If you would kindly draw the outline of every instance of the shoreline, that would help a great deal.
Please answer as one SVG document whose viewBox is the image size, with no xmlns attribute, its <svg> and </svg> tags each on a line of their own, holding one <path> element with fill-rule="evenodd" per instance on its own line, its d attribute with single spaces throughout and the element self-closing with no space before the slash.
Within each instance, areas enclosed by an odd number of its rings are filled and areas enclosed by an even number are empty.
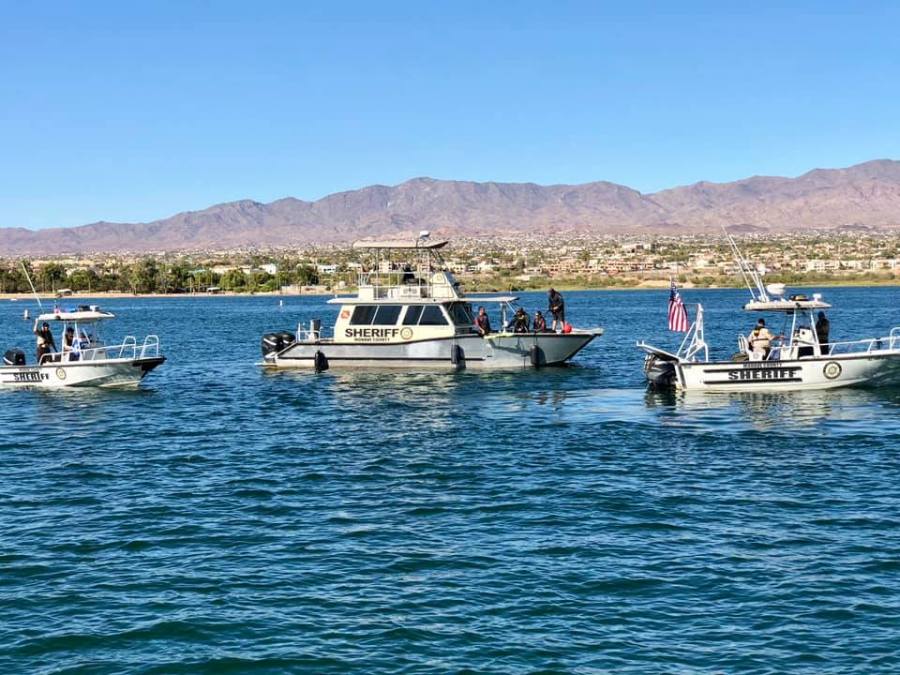
<svg viewBox="0 0 900 675">
<path fill-rule="evenodd" d="M 61 297 L 50 294 L 37 294 L 41 301 L 60 302 L 90 299 L 151 298 L 222 298 L 265 297 L 280 298 L 329 297 L 350 296 L 356 293 L 356 289 L 344 289 L 342 293 L 330 292 L 315 292 L 299 294 L 283 294 L 277 291 L 267 292 L 225 292 L 213 294 L 201 293 L 140 293 L 136 294 L 116 292 L 78 293 Z M 606 291 L 656 291 L 668 289 L 670 282 L 661 280 L 632 286 L 614 285 L 602 285 L 592 286 L 557 284 L 553 286 L 563 292 Z M 809 283 L 788 284 L 789 288 L 807 289 L 812 288 L 857 287 L 900 287 L 900 279 L 880 281 L 866 280 L 837 280 Z M 494 293 L 538 293 L 547 292 L 551 285 L 545 287 L 514 290 L 466 290 L 466 296 L 473 296 Z M 742 290 L 745 286 L 733 285 L 708 285 L 698 286 L 688 282 L 677 286 L 681 290 Z M 25 302 L 34 301 L 35 296 L 31 294 L 13 293 L 0 293 L 0 301 Z"/>
</svg>

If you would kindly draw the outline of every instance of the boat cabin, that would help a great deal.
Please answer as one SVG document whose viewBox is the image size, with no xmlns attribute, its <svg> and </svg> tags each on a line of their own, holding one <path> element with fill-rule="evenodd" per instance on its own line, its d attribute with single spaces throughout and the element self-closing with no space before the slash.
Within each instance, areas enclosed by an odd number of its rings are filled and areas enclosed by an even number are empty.
<svg viewBox="0 0 900 675">
<path fill-rule="evenodd" d="M 741 335 L 739 339 L 739 349 L 751 360 L 793 360 L 802 358 L 823 356 L 823 351 L 827 354 L 828 347 L 820 344 L 815 328 L 816 322 L 816 312 L 832 308 L 830 304 L 824 302 L 819 294 L 814 294 L 812 298 L 802 295 L 794 295 L 787 298 L 780 297 L 776 299 L 756 300 L 747 303 L 744 307 L 746 311 L 776 313 L 782 315 L 783 321 L 780 331 L 773 331 L 773 327 L 768 328 L 781 338 L 778 345 L 773 345 L 767 354 L 752 349 L 747 336 Z"/>
<path fill-rule="evenodd" d="M 327 303 L 341 305 L 334 328 L 333 341 L 337 343 L 395 342 L 399 343 L 446 338 L 477 333 L 472 305 L 462 292 L 460 284 L 446 268 L 439 252 L 449 243 L 445 240 L 430 241 L 426 232 L 417 239 L 397 241 L 364 241 L 355 243 L 352 248 L 371 252 L 370 260 L 360 269 L 357 297 L 335 297 Z M 517 298 L 510 296 L 476 298 L 478 303 L 499 303 L 501 308 L 501 327 L 506 325 L 508 312 Z M 402 261 L 392 260 L 391 253 L 401 251 Z M 319 339 L 320 335 L 312 335 L 313 339 Z"/>
<path fill-rule="evenodd" d="M 43 355 L 43 361 L 69 362 L 91 360 L 98 358 L 105 358 L 105 348 L 100 333 L 100 323 L 116 317 L 113 313 L 101 310 L 95 305 L 84 305 L 71 309 L 61 309 L 57 307 L 52 313 L 42 313 L 35 319 L 34 332 L 38 331 L 44 323 L 48 323 L 58 351 Z"/>
</svg>

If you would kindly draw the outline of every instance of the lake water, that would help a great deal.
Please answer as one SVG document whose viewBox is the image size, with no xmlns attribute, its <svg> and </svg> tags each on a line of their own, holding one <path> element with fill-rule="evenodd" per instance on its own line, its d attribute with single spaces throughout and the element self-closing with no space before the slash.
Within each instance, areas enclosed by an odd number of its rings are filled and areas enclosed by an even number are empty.
<svg viewBox="0 0 900 675">
<path fill-rule="evenodd" d="M 677 338 L 665 330 L 667 291 L 567 293 L 569 319 L 577 325 L 603 325 L 608 331 L 566 368 L 491 374 L 267 373 L 256 367 L 260 334 L 321 316 L 328 326 L 336 310 L 319 298 L 268 298 L 119 299 L 102 302 L 119 315 L 113 333 L 159 332 L 168 361 L 135 392 L 0 391 L 0 672 L 500 672 L 835 672 L 900 671 L 900 390 L 850 390 L 820 393 L 677 396 L 646 393 L 635 338 L 677 347 Z M 900 288 L 828 289 L 833 340 L 885 333 L 900 321 Z M 705 303 L 708 341 L 729 355 L 756 318 L 738 311 L 745 292 L 684 291 L 685 301 Z M 32 303 L 1 303 L 2 348 L 19 344 L 33 359 L 33 339 L 20 313 Z M 524 294 L 526 307 L 544 308 L 544 295 Z"/>
</svg>

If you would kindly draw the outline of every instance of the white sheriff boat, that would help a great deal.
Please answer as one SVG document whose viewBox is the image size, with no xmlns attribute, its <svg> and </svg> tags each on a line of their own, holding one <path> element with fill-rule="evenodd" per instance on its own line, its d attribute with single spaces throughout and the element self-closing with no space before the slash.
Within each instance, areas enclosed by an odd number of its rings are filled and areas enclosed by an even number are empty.
<svg viewBox="0 0 900 675">
<path fill-rule="evenodd" d="M 831 308 L 819 294 L 785 296 L 784 284 L 763 284 L 761 271 L 750 265 L 729 235 L 729 242 L 752 298 L 744 307 L 746 311 L 771 313 L 783 317 L 783 333 L 771 341 L 769 349 L 754 349 L 746 335 L 738 335 L 738 351 L 728 360 L 709 360 L 709 349 L 704 337 L 703 307 L 698 304 L 695 319 L 676 354 L 640 341 L 636 346 L 645 352 L 644 372 L 651 385 L 689 391 L 761 391 L 818 390 L 852 386 L 900 383 L 900 327 L 891 328 L 888 336 L 850 341 L 820 343 L 816 329 L 815 314 Z"/>
<path fill-rule="evenodd" d="M 332 335 L 326 338 L 317 319 L 309 327 L 299 326 L 296 333 L 288 331 L 265 334 L 262 339 L 263 365 L 272 368 L 306 368 L 320 371 L 330 368 L 494 369 L 551 366 L 565 363 L 604 331 L 600 328 L 573 329 L 568 332 L 538 332 L 514 333 L 507 329 L 516 296 L 466 298 L 452 274 L 445 269 L 439 252 L 448 241 L 428 241 L 428 233 L 423 232 L 418 239 L 398 242 L 356 242 L 353 248 L 371 251 L 375 260 L 370 272 L 360 271 L 357 297 L 332 298 L 328 303 L 341 305 Z M 501 318 L 498 331 L 482 335 L 475 327 L 471 303 L 499 305 Z M 396 265 L 389 257 L 392 250 L 414 258 L 413 264 Z"/>
<path fill-rule="evenodd" d="M 29 364 L 25 352 L 18 348 L 6 350 L 0 372 L 0 386 L 53 388 L 72 387 L 122 387 L 135 386 L 151 371 L 166 360 L 159 353 L 159 338 L 149 334 L 140 345 L 134 336 L 127 336 L 120 344 L 106 345 L 101 338 L 100 323 L 114 318 L 113 314 L 93 306 L 80 306 L 70 310 L 56 310 L 52 313 L 42 313 L 36 319 L 33 330 L 38 331 L 44 323 L 48 323 L 57 350 L 49 350 L 42 355 L 40 362 Z"/>
</svg>

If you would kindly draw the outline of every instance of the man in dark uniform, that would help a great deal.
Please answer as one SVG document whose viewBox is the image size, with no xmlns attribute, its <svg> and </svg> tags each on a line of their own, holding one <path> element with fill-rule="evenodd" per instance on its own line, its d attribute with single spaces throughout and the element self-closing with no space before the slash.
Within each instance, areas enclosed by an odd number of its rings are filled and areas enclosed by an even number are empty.
<svg viewBox="0 0 900 675">
<path fill-rule="evenodd" d="M 48 323 L 44 322 L 39 329 L 35 329 L 34 333 L 37 337 L 37 361 L 39 365 L 45 354 L 51 354 L 57 351 L 52 332 Z"/>
<path fill-rule="evenodd" d="M 550 313 L 553 317 L 552 326 L 552 331 L 563 330 L 565 322 L 565 305 L 564 300 L 561 294 L 552 287 L 548 293 L 548 304 Z"/>
<path fill-rule="evenodd" d="M 818 311 L 817 320 L 815 326 L 815 330 L 822 354 L 827 355 L 830 350 L 829 343 L 830 323 L 823 311 Z"/>
</svg>

